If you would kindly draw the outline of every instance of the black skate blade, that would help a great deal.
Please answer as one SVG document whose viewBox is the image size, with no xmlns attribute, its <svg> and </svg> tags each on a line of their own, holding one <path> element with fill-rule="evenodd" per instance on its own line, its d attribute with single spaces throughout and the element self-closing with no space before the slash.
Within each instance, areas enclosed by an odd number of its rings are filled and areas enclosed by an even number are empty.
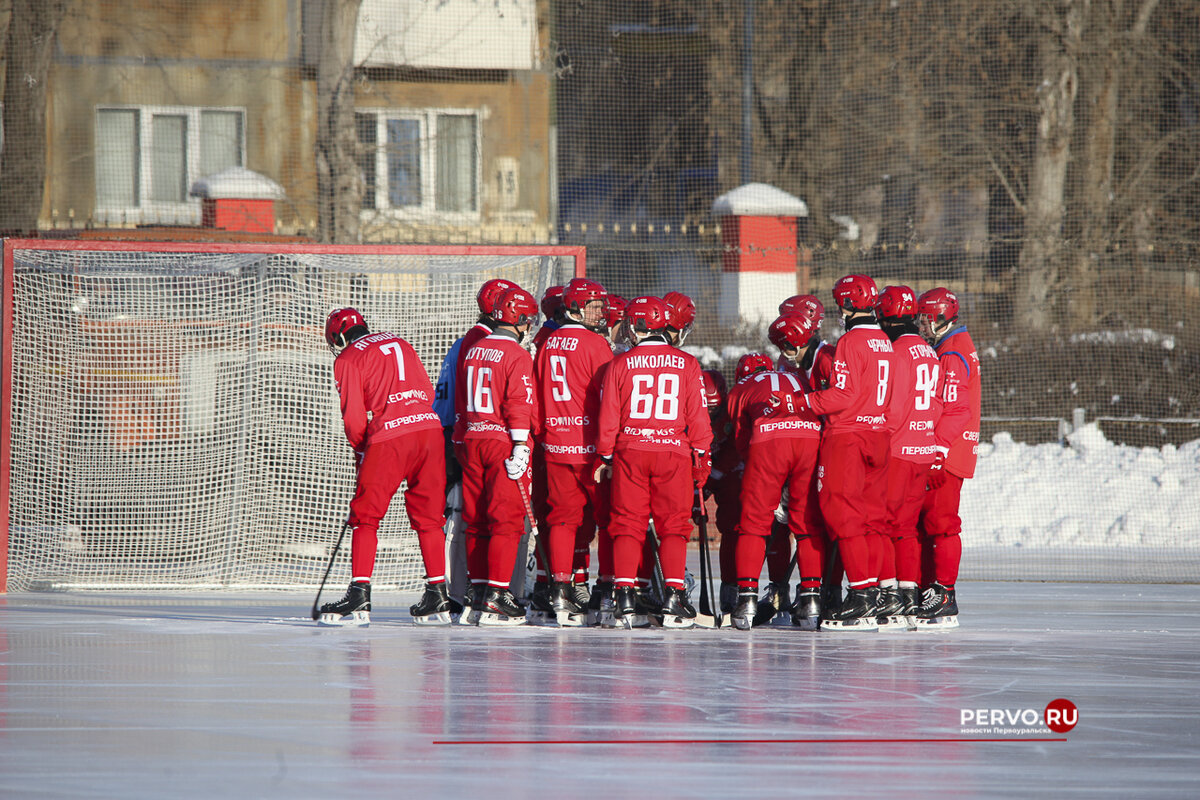
<svg viewBox="0 0 1200 800">
<path fill-rule="evenodd" d="M 769 624 L 775 617 L 778 613 L 778 609 L 773 602 L 764 602 L 760 600 L 757 611 L 752 622 L 752 627 L 758 627 Z"/>
</svg>

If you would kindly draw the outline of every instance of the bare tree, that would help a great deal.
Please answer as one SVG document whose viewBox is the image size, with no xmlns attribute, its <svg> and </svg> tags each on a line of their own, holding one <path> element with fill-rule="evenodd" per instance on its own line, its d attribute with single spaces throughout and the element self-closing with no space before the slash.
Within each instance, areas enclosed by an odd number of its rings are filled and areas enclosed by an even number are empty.
<svg viewBox="0 0 1200 800">
<path fill-rule="evenodd" d="M 318 232 L 320 241 L 334 243 L 357 243 L 359 236 L 359 213 L 361 205 L 362 181 L 356 158 L 357 140 L 354 112 L 354 52 L 356 31 L 361 0 L 324 0 L 321 5 L 320 40 L 317 67 L 317 130 L 315 139 L 318 206 Z"/>
<path fill-rule="evenodd" d="M 5 200 L 0 206 L 0 231 L 27 233 L 36 231 L 43 200 L 46 164 L 46 85 L 58 27 L 65 13 L 66 0 L 13 0 L 7 38 L 3 122 L 4 139 L 0 162 L 0 189 Z"/>
</svg>

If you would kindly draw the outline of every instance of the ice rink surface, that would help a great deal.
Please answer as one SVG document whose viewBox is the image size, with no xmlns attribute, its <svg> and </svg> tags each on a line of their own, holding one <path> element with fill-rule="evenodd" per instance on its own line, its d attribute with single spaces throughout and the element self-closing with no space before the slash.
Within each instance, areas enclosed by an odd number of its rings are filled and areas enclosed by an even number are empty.
<svg viewBox="0 0 1200 800">
<path fill-rule="evenodd" d="M 415 628 L 406 611 L 416 595 L 376 594 L 372 625 L 365 629 L 319 629 L 308 617 L 312 592 L 277 594 L 49 593 L 0 595 L 0 798 L 330 797 L 763 798 L 806 797 L 1200 797 L 1200 586 L 959 583 L 962 628 L 941 633 L 811 633 L 788 628 L 714 631 Z M 1079 724 L 1062 735 L 1045 728 L 1041 712 L 1058 697 L 1076 704 Z"/>
</svg>

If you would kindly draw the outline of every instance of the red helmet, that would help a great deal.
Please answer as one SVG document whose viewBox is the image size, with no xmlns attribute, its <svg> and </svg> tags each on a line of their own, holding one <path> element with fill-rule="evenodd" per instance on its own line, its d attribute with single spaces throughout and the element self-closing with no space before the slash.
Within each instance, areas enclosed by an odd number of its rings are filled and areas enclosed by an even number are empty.
<svg viewBox="0 0 1200 800">
<path fill-rule="evenodd" d="M 614 327 L 624 319 L 627 302 L 622 296 L 611 294 L 607 296 L 606 315 L 606 319 L 607 325 L 610 329 Z"/>
<path fill-rule="evenodd" d="M 815 327 L 809 319 L 795 315 L 784 315 L 772 322 L 768 329 L 768 337 L 771 343 L 782 350 L 798 350 L 806 346 L 812 337 Z"/>
<path fill-rule="evenodd" d="M 878 297 L 877 307 L 880 317 L 884 319 L 908 319 L 915 318 L 917 311 L 915 292 L 909 286 L 886 286 Z"/>
<path fill-rule="evenodd" d="M 702 371 L 706 407 L 710 409 L 723 404 L 727 395 L 727 387 L 725 379 L 720 371 L 711 369 Z"/>
<path fill-rule="evenodd" d="M 495 302 L 502 293 L 517 286 L 514 282 L 503 279 L 492 279 L 487 281 L 482 285 L 477 294 L 477 302 L 481 313 L 490 315 L 493 311 Z"/>
<path fill-rule="evenodd" d="M 494 306 L 493 315 L 497 322 L 508 325 L 521 326 L 531 323 L 538 312 L 538 304 L 530 293 L 519 287 L 513 287 L 502 293 L 497 299 Z"/>
<path fill-rule="evenodd" d="M 628 303 L 625 309 L 625 318 L 633 330 L 639 333 L 654 333 L 663 331 L 667 327 L 668 311 L 666 303 L 660 298 L 652 296 L 642 296 L 634 299 Z"/>
<path fill-rule="evenodd" d="M 935 324 L 951 321 L 957 319 L 959 312 L 959 305 L 956 295 L 944 287 L 938 287 L 925 292 L 919 297 L 916 303 L 916 314 L 927 319 L 930 323 Z"/>
<path fill-rule="evenodd" d="M 366 327 L 365 319 L 358 310 L 349 307 L 334 310 L 328 315 L 325 326 L 325 339 L 330 348 L 344 347 L 346 343 L 341 340 L 342 335 L 354 327 Z"/>
<path fill-rule="evenodd" d="M 696 307 L 691 298 L 681 293 L 673 291 L 665 294 L 663 298 L 668 310 L 667 317 L 667 323 L 670 328 L 679 331 L 689 328 L 694 322 L 696 315 Z"/>
<path fill-rule="evenodd" d="M 842 277 L 835 283 L 832 292 L 836 304 L 842 309 L 854 311 L 869 311 L 875 308 L 878 295 L 877 285 L 869 276 L 853 274 Z"/>
<path fill-rule="evenodd" d="M 580 312 L 588 303 L 598 300 L 605 301 L 609 300 L 609 295 L 599 282 L 586 278 L 577 277 L 570 280 L 563 291 L 562 301 L 567 311 Z"/>
<path fill-rule="evenodd" d="M 541 300 L 540 307 L 542 314 L 548 319 L 553 318 L 555 313 L 563 304 L 564 287 L 561 285 L 557 285 L 548 287 Z"/>
<path fill-rule="evenodd" d="M 763 353 L 748 353 L 741 356 L 738 361 L 735 370 L 735 380 L 739 381 L 750 375 L 765 371 L 771 371 L 774 365 L 771 359 Z"/>
<path fill-rule="evenodd" d="M 780 316 L 795 315 L 814 320 L 814 329 L 819 326 L 823 318 L 824 309 L 823 305 L 815 295 L 808 294 L 804 295 L 795 295 L 782 302 L 779 306 L 779 312 Z"/>
</svg>

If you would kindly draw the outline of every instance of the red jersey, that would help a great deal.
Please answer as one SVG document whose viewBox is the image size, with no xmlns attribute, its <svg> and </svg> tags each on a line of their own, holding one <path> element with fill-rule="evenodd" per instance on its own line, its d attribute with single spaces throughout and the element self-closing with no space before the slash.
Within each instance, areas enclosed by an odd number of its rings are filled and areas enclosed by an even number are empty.
<svg viewBox="0 0 1200 800">
<path fill-rule="evenodd" d="M 497 330 L 470 347 L 463 363 L 463 384 L 466 395 L 464 412 L 460 421 L 464 428 L 464 441 L 479 439 L 498 439 L 506 442 L 528 440 L 535 414 L 536 400 L 534 391 L 532 358 L 507 331 Z"/>
<path fill-rule="evenodd" d="M 806 408 L 796 413 L 786 413 L 771 406 L 770 397 L 783 392 L 794 397 L 804 393 L 800 376 L 786 372 L 761 372 L 744 377 L 731 390 L 727 401 L 729 415 L 733 422 L 733 436 L 735 444 L 743 459 L 747 457 L 750 445 L 775 439 L 792 438 L 820 438 L 822 425 L 816 415 Z"/>
<path fill-rule="evenodd" d="M 643 342 L 613 359 L 603 380 L 597 448 L 597 453 L 607 456 L 626 449 L 657 452 L 669 451 L 708 450 L 712 440 L 711 422 L 706 409 L 704 386 L 699 362 L 692 356 L 658 339 Z"/>
<path fill-rule="evenodd" d="M 361 337 L 343 349 L 334 361 L 334 376 L 339 396 L 346 437 L 354 450 L 360 452 L 373 443 L 395 438 L 412 432 L 442 427 L 432 408 L 434 393 L 431 382 L 413 347 L 406 341 L 392 333 L 381 331 Z"/>
<path fill-rule="evenodd" d="M 454 394 L 455 422 L 452 438 L 452 442 L 461 444 L 464 440 L 465 427 L 464 416 L 467 405 L 467 389 L 465 377 L 465 362 L 468 351 L 475 344 L 492 333 L 492 328 L 481 322 L 470 328 L 464 335 L 458 351 L 454 385 Z"/>
<path fill-rule="evenodd" d="M 548 461 L 564 463 L 588 463 L 594 455 L 603 375 L 606 367 L 613 357 L 607 339 L 579 324 L 567 324 L 558 328 L 545 338 L 538 350 L 535 362 L 538 402 L 540 410 L 537 435 Z"/>
<path fill-rule="evenodd" d="M 948 448 L 945 468 L 960 478 L 973 478 L 978 449 L 981 407 L 980 362 L 974 345 L 965 327 L 959 327 L 950 331 L 938 341 L 935 347 L 941 366 L 940 386 L 937 393 L 943 404 L 942 413 L 935 426 L 935 443 L 938 448 Z"/>
<path fill-rule="evenodd" d="M 834 356 L 835 347 L 821 340 L 816 347 L 811 366 L 806 370 L 788 360 L 781 355 L 776 360 L 776 371 L 801 376 L 805 384 L 805 391 L 816 391 L 828 387 Z"/>
<path fill-rule="evenodd" d="M 815 412 L 826 417 L 829 433 L 847 431 L 886 431 L 886 412 L 890 404 L 893 351 L 891 342 L 876 323 L 861 323 L 848 330 L 837 343 L 829 387 L 809 395 L 810 405 Z"/>
<path fill-rule="evenodd" d="M 912 332 L 900 335 L 893 344 L 894 351 L 893 400 L 888 412 L 888 425 L 893 430 L 892 457 L 920 464 L 932 464 L 935 454 L 934 427 L 941 412 L 942 402 L 937 392 L 940 367 L 937 355 L 922 337 Z"/>
</svg>

